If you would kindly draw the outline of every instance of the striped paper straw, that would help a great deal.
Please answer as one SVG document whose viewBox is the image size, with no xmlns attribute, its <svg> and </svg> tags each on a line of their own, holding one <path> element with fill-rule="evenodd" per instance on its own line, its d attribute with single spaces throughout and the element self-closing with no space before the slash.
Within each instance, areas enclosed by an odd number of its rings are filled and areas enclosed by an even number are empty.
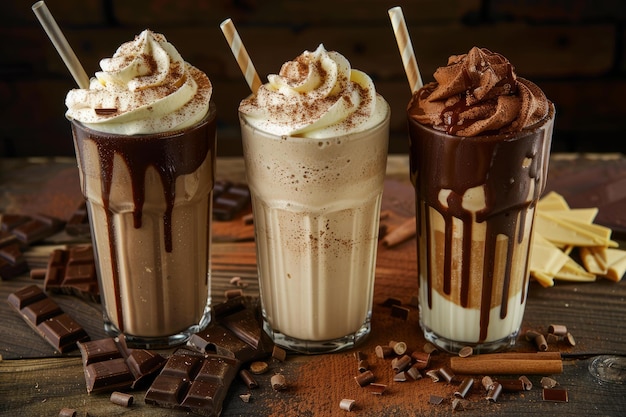
<svg viewBox="0 0 626 417">
<path fill-rule="evenodd" d="M 390 9 L 388 11 L 397 43 L 404 67 L 412 93 L 416 92 L 423 84 L 408 31 L 401 7 L 397 6 Z"/>
<path fill-rule="evenodd" d="M 251 90 L 255 94 L 261 85 L 261 81 L 248 54 L 234 25 L 231 19 L 229 18 L 220 23 L 220 27 L 241 70 Z"/>
</svg>

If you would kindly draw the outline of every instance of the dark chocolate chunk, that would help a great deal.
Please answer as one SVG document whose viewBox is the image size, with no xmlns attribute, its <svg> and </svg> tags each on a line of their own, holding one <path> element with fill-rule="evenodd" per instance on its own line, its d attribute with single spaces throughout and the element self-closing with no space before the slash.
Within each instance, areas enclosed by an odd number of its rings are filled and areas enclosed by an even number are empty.
<svg viewBox="0 0 626 417">
<path fill-rule="evenodd" d="M 543 388 L 542 395 L 543 400 L 545 401 L 564 402 L 568 402 L 568 393 L 566 389 L 550 388 Z"/>
<path fill-rule="evenodd" d="M 204 330 L 195 334 L 188 340 L 187 345 L 202 353 L 213 353 L 225 356 L 234 357 L 244 363 L 263 358 L 272 354 L 274 345 L 270 337 L 263 331 L 260 318 L 258 314 L 258 305 L 245 305 L 245 297 L 237 297 L 214 307 L 215 320 Z"/>
<path fill-rule="evenodd" d="M 0 279 L 11 279 L 27 272 L 28 270 L 28 265 L 21 251 L 20 244 L 15 242 L 11 243 L 5 243 L 3 246 L 0 242 Z M 3 242 L 12 242 L 11 238 L 3 238 Z M 1 232 L 5 234 L 9 232 Z M 16 242 L 17 238 L 15 238 Z"/>
<path fill-rule="evenodd" d="M 216 220 L 225 221 L 231 220 L 250 203 L 250 192 L 246 184 L 234 184 L 228 181 L 217 181 L 214 186 L 213 193 L 213 215 Z"/>
<path fill-rule="evenodd" d="M 77 342 L 88 341 L 89 337 L 86 332 L 79 323 L 63 312 L 61 308 L 36 285 L 31 285 L 9 295 L 8 300 L 9 304 L 19 313 L 24 320 L 58 351 L 62 353 L 73 350 L 77 347 Z"/>
<path fill-rule="evenodd" d="M 83 202 L 72 215 L 68 221 L 66 222 L 65 229 L 68 235 L 73 236 L 86 237 L 90 236 L 90 228 L 87 209 L 86 206 L 86 202 Z"/>
<path fill-rule="evenodd" d="M 100 293 L 97 279 L 93 248 L 91 244 L 90 245 L 77 246 L 66 249 L 58 249 L 53 251 L 50 255 L 45 276 L 44 287 L 46 291 L 80 296 L 87 299 L 98 302 L 100 298 Z"/>
<path fill-rule="evenodd" d="M 89 393 L 96 392 L 112 391 L 122 389 L 131 389 L 137 387 L 150 377 L 154 375 L 164 366 L 166 359 L 162 356 L 149 350 L 128 348 L 122 335 L 118 338 L 106 338 L 88 342 L 78 343 L 82 358 L 87 390 Z"/>
<path fill-rule="evenodd" d="M 207 416 L 217 416 L 221 413 L 223 401 L 232 382 L 237 374 L 240 364 L 238 360 L 234 358 L 211 354 L 202 354 L 198 352 L 186 349 L 178 349 L 167 361 L 164 366 L 147 391 L 145 397 L 145 403 L 167 408 L 178 409 Z"/>
<path fill-rule="evenodd" d="M 0 231 L 6 232 L 11 231 L 15 228 L 31 220 L 30 216 L 18 214 L 3 214 L 0 219 Z"/>
<path fill-rule="evenodd" d="M 31 219 L 15 227 L 11 230 L 22 243 L 29 245 L 42 240 L 54 234 L 63 228 L 64 222 L 51 216 L 43 215 L 34 215 Z"/>
</svg>

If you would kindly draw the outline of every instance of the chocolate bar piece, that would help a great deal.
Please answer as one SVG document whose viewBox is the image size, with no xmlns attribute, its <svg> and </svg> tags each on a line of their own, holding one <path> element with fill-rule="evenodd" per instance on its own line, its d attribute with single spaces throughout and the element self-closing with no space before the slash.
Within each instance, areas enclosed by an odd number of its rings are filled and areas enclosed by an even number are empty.
<svg viewBox="0 0 626 417">
<path fill-rule="evenodd" d="M 50 298 L 36 285 L 29 285 L 16 292 L 9 295 L 8 300 L 9 304 L 21 315 L 24 320 L 58 351 L 62 353 L 73 350 L 77 347 L 77 342 L 86 341 L 90 339 L 83 327 L 67 314 L 63 312 L 56 302 Z"/>
<path fill-rule="evenodd" d="M 270 337 L 263 331 L 257 306 L 247 302 L 244 297 L 238 297 L 214 306 L 214 320 L 206 329 L 191 336 L 187 343 L 188 346 L 202 353 L 212 353 L 235 358 L 244 363 L 260 359 L 271 355 L 274 345 Z"/>
<path fill-rule="evenodd" d="M 21 245 L 15 235 L 7 231 L 2 231 L 0 234 L 0 279 L 8 279 L 13 278 L 27 272 L 28 266 L 21 250 Z"/>
<path fill-rule="evenodd" d="M 183 348 L 176 351 L 169 359 L 146 393 L 145 398 L 145 403 L 161 407 L 184 410 L 196 414 L 207 416 L 220 416 L 224 399 L 232 382 L 237 374 L 240 364 L 239 360 L 229 357 L 212 354 L 204 354 Z"/>
<path fill-rule="evenodd" d="M 61 293 L 80 296 L 93 301 L 99 302 L 100 298 L 100 293 L 97 279 L 93 248 L 92 245 L 83 245 L 67 248 L 69 249 L 56 249 L 50 255 L 44 279 L 44 290 L 57 293 Z"/>
<path fill-rule="evenodd" d="M 138 386 L 149 377 L 155 374 L 162 368 L 166 361 L 164 357 L 157 353 L 142 349 L 134 349 L 128 348 L 123 337 L 115 338 L 106 338 L 93 341 L 78 343 L 82 358 L 87 390 L 89 393 L 94 392 L 114 391 L 121 389 L 131 389 Z"/>
<path fill-rule="evenodd" d="M 228 181 L 221 180 L 223 181 L 216 181 L 213 191 L 213 215 L 216 220 L 223 221 L 231 220 L 242 210 L 247 206 L 250 201 L 250 191 L 246 184 L 234 184 Z"/>
<path fill-rule="evenodd" d="M 65 230 L 69 236 L 74 236 L 87 237 L 91 235 L 87 209 L 86 206 L 86 202 L 83 202 L 72 215 L 65 225 Z"/>
<path fill-rule="evenodd" d="M 29 245 L 42 240 L 54 234 L 63 228 L 64 222 L 51 216 L 43 215 L 35 215 L 29 220 L 11 229 L 11 231 L 22 243 Z"/>
<path fill-rule="evenodd" d="M 10 231 L 19 226 L 31 220 L 30 216 L 18 214 L 3 214 L 0 219 L 0 231 L 6 232 Z"/>
</svg>

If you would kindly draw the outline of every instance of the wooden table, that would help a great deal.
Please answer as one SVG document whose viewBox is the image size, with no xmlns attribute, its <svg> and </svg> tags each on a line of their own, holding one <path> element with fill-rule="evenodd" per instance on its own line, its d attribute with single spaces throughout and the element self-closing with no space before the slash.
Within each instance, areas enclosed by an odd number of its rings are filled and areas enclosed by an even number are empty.
<svg viewBox="0 0 626 417">
<path fill-rule="evenodd" d="M 375 358 L 374 347 L 394 340 L 405 341 L 410 349 L 421 349 L 425 342 L 418 324 L 418 310 L 409 303 L 417 291 L 415 239 L 391 248 L 379 246 L 372 329 L 370 337 L 357 349 L 335 354 L 310 356 L 290 355 L 285 362 L 270 361 L 270 372 L 258 377 L 260 388 L 251 391 L 238 379 L 232 384 L 222 412 L 222 416 L 324 416 L 345 415 L 338 405 L 342 398 L 353 398 L 357 405 L 351 413 L 362 416 L 446 416 L 452 413 L 451 400 L 457 386 L 425 378 L 419 381 L 395 382 L 389 360 Z M 555 375 L 528 375 L 535 386 L 529 391 L 503 393 L 495 403 L 487 401 L 478 375 L 462 415 L 477 416 L 492 414 L 512 416 L 533 415 L 552 415 L 618 416 L 626 413 L 626 381 L 615 383 L 599 380 L 589 369 L 601 354 L 626 354 L 626 281 L 617 283 L 602 279 L 592 283 L 557 283 L 553 288 L 544 288 L 532 281 L 522 331 L 532 329 L 545 332 L 549 324 L 565 324 L 577 340 L 575 348 L 552 344 L 550 349 L 581 356 L 564 360 L 563 372 Z M 78 415 L 101 416 L 134 415 L 152 416 L 189 415 L 148 405 L 143 402 L 145 390 L 134 391 L 135 402 L 129 409 L 111 403 L 108 394 L 87 394 L 79 351 L 58 354 L 21 320 L 6 302 L 0 302 L 0 416 L 56 416 L 63 407 L 77 409 Z M 0 160 L 0 212 L 43 212 L 67 219 L 81 199 L 75 161 L 66 159 L 38 159 Z M 214 224 L 213 299 L 217 302 L 230 287 L 229 278 L 239 274 L 249 285 L 245 290 L 247 295 L 257 294 L 254 248 L 251 226 L 245 226 L 239 221 Z M 390 156 L 383 208 L 390 214 L 384 221 L 391 230 L 413 214 L 413 194 L 408 179 L 408 159 L 402 155 Z M 68 295 L 51 295 L 61 307 L 81 323 L 93 340 L 104 336 L 99 304 Z M 551 168 L 554 177 L 600 165 L 625 165 L 623 156 L 609 157 L 598 163 L 596 158 L 554 155 Z M 354 350 L 366 352 L 378 382 L 388 385 L 383 395 L 374 395 L 354 382 L 358 372 Z M 27 251 L 29 267 L 43 266 L 53 245 L 69 243 L 68 236 L 62 233 Z M 568 392 L 569 402 L 559 403 L 542 400 L 541 376 L 553 377 Z M 218 160 L 218 177 L 238 181 L 244 179 L 243 164 L 239 158 Z M 34 281 L 26 275 L 0 282 L 0 298 L 6 299 L 9 294 Z M 390 296 L 399 299 L 411 309 L 407 320 L 391 316 L 389 308 L 382 305 Z M 280 392 L 270 389 L 269 378 L 275 372 L 282 372 L 287 377 L 288 389 Z M 534 351 L 533 345 L 520 338 L 513 350 Z M 434 362 L 445 365 L 449 360 L 448 354 L 434 355 Z M 444 397 L 442 404 L 430 404 L 430 395 Z M 252 400 L 245 404 L 238 395 L 252 393 Z M 619 240 L 622 249 L 625 243 L 620 233 Z"/>
</svg>

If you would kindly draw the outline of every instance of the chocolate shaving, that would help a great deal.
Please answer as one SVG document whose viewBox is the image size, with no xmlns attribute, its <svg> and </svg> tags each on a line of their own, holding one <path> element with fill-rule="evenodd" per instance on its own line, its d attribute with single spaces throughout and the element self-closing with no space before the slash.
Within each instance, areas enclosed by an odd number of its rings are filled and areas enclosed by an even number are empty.
<svg viewBox="0 0 626 417">
<path fill-rule="evenodd" d="M 94 110 L 97 115 L 110 115 L 114 114 L 118 112 L 118 109 L 116 108 L 95 108 Z"/>
</svg>

